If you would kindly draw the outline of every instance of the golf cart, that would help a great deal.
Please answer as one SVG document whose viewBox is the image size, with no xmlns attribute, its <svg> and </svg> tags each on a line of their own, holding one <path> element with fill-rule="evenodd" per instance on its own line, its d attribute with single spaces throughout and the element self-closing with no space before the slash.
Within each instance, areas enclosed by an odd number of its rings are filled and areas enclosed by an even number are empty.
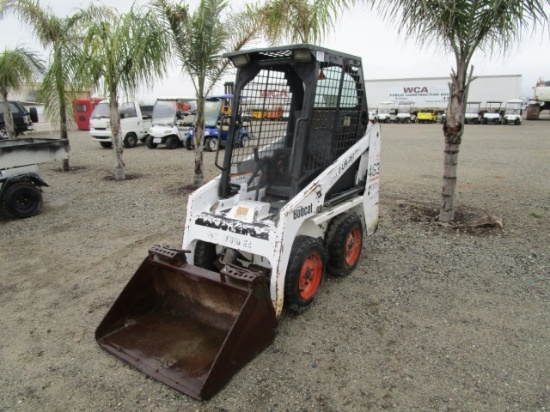
<svg viewBox="0 0 550 412">
<path fill-rule="evenodd" d="M 502 120 L 502 115 L 501 111 L 502 101 L 487 101 L 486 107 L 486 111 L 483 115 L 482 122 L 484 124 L 492 123 L 496 124 L 500 124 Z"/>
<path fill-rule="evenodd" d="M 415 122 L 416 118 L 415 114 L 413 112 L 414 102 L 399 102 L 398 107 L 396 118 L 396 123 L 408 123 Z"/>
<path fill-rule="evenodd" d="M 517 99 L 513 99 L 506 102 L 504 115 L 502 119 L 502 124 L 510 124 L 519 125 L 521 124 L 522 110 L 523 100 Z"/>
<path fill-rule="evenodd" d="M 377 114 L 375 116 L 375 121 L 382 123 L 389 123 L 395 120 L 395 114 L 394 103 L 390 101 L 382 102 L 379 105 Z"/>
<path fill-rule="evenodd" d="M 470 101 L 472 102 L 467 102 L 466 106 L 466 110 L 464 119 L 464 123 L 467 124 L 467 123 L 478 124 L 481 122 L 480 108 L 481 102 L 475 101 Z"/>
<path fill-rule="evenodd" d="M 204 112 L 205 123 L 204 134 L 204 145 L 206 150 L 212 152 L 217 151 L 219 146 L 225 147 L 228 138 L 229 124 L 231 112 L 231 102 L 233 98 L 233 94 L 220 95 L 210 96 L 205 99 Z M 251 132 L 249 131 L 250 123 L 249 119 L 241 119 L 238 129 L 237 136 L 233 139 L 234 143 L 237 147 L 246 147 L 252 136 Z M 189 151 L 195 148 L 195 127 L 191 126 L 186 132 L 185 146 Z"/>
<path fill-rule="evenodd" d="M 146 144 L 149 149 L 154 149 L 160 144 L 165 144 L 168 149 L 174 149 L 183 145 L 185 137 L 185 132 L 193 122 L 194 118 L 192 112 L 196 99 L 193 97 L 158 97 L 153 108 L 152 121 L 152 126 L 149 131 L 149 135 L 146 140 Z"/>
</svg>

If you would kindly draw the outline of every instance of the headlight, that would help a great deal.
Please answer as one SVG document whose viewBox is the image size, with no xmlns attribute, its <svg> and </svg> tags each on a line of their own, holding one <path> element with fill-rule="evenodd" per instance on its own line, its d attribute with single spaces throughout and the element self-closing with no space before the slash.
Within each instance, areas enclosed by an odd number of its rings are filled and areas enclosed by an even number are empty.
<svg viewBox="0 0 550 412">
<path fill-rule="evenodd" d="M 164 134 L 171 134 L 172 130 L 170 129 L 166 129 L 164 132 Z"/>
<path fill-rule="evenodd" d="M 211 135 L 210 134 L 210 131 L 206 129 L 204 131 L 204 135 L 207 136 Z"/>
</svg>

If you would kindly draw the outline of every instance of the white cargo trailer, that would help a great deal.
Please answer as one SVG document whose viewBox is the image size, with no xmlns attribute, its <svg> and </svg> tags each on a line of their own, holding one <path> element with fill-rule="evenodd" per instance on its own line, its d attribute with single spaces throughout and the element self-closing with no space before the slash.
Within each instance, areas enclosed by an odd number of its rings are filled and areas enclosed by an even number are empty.
<svg viewBox="0 0 550 412">
<path fill-rule="evenodd" d="M 448 85 L 450 78 L 446 77 L 411 78 L 366 80 L 366 91 L 369 98 L 369 107 L 376 107 L 381 102 L 391 100 L 397 105 L 400 101 L 413 101 L 416 108 L 446 108 L 449 96 L 449 89 Z M 501 75 L 479 76 L 472 82 L 468 97 L 468 101 L 481 101 L 483 107 L 486 101 L 505 101 L 519 98 L 521 91 L 522 75 Z"/>
</svg>

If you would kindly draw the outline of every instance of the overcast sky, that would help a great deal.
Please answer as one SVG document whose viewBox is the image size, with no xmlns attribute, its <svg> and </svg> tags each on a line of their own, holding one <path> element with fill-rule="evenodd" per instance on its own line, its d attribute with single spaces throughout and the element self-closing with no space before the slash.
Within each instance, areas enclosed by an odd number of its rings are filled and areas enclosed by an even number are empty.
<svg viewBox="0 0 550 412">
<path fill-rule="evenodd" d="M 448 76 L 454 64 L 453 58 L 432 47 L 418 47 L 413 39 L 407 39 L 397 34 L 397 28 L 387 23 L 383 23 L 379 17 L 362 6 L 358 6 L 351 11 L 340 17 L 336 29 L 323 41 L 323 46 L 359 56 L 363 59 L 364 72 L 366 79 L 380 79 L 442 77 Z M 532 95 L 534 85 L 539 77 L 550 77 L 550 37 L 547 30 L 529 37 L 509 51 L 505 56 L 501 54 L 494 56 L 478 53 L 472 61 L 476 75 L 491 75 L 518 74 L 522 75 L 522 95 L 528 97 Z M 141 90 L 136 97 L 142 100 L 154 101 L 155 97 L 161 95 L 195 95 L 189 79 L 174 67 L 164 80 L 160 81 L 150 90 Z M 0 48 L 11 48 L 20 42 L 38 51 L 42 48 L 33 38 L 29 29 L 12 15 L 7 15 L 0 23 L 2 35 L 0 41 Z M 85 7 L 92 1 L 88 0 L 41 0 L 41 4 L 49 4 L 57 16 L 70 14 L 80 7 Z M 104 0 L 103 3 L 115 7 L 120 11 L 128 11 L 133 0 Z M 187 0 L 193 11 L 200 0 Z M 136 0 L 137 4 L 146 4 L 148 0 Z M 241 1 L 229 1 L 234 4 L 241 4 Z M 222 84 L 217 91 L 221 92 Z"/>
</svg>

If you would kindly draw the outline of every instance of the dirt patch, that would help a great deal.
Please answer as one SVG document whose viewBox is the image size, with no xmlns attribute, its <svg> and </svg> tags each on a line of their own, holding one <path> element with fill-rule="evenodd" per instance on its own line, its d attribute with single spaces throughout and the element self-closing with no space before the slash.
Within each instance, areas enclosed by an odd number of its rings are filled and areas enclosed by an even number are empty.
<svg viewBox="0 0 550 412">
<path fill-rule="evenodd" d="M 437 222 L 441 179 L 426 179 L 421 176 L 439 176 L 443 163 L 440 125 L 382 125 L 380 220 L 376 234 L 366 237 L 358 267 L 346 278 L 326 276 L 318 300 L 300 316 L 281 315 L 274 344 L 237 373 L 228 385 L 208 402 L 198 402 L 146 376 L 100 348 L 94 340 L 94 331 L 154 244 L 181 248 L 188 192 L 193 181 L 194 153 L 186 150 L 148 150 L 143 144 L 124 152 L 128 178 L 122 185 L 104 176 L 113 169 L 112 151 L 105 151 L 84 132 L 71 133 L 71 164 L 75 172 L 59 173 L 60 163 L 40 165 L 40 173 L 50 186 L 43 188 L 44 206 L 39 215 L 23 220 L 0 218 L 0 304 L 3 310 L 0 319 L 0 410 L 11 411 L 346 411 L 546 411 L 550 404 L 550 327 L 550 222 L 548 122 L 526 122 L 518 127 L 467 125 L 460 153 L 457 192 L 457 227 L 488 215 L 502 218 L 503 228 L 459 228 Z M 215 153 L 204 152 L 206 182 L 220 172 L 214 165 Z"/>
<path fill-rule="evenodd" d="M 397 207 L 393 210 L 402 218 L 410 222 L 427 225 L 433 230 L 452 231 L 468 235 L 483 236 L 488 236 L 496 234 L 501 234 L 497 231 L 502 231 L 503 227 L 501 219 L 495 216 L 484 215 L 483 210 L 477 210 L 463 206 L 458 206 L 455 212 L 455 219 L 451 222 L 445 223 L 439 222 L 439 210 L 430 204 L 422 204 L 417 202 L 401 199 L 394 200 Z"/>
</svg>

